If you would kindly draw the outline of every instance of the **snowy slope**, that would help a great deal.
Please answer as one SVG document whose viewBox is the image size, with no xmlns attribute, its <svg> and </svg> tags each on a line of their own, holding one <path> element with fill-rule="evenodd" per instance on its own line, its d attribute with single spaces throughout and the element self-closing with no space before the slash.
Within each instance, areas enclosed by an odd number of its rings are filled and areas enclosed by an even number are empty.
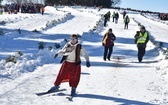
<svg viewBox="0 0 168 105">
<path fill-rule="evenodd" d="M 107 27 L 103 27 L 103 22 L 101 19 L 101 15 L 109 11 L 117 11 L 110 9 L 103 9 L 99 13 L 97 9 L 91 8 L 84 9 L 83 7 L 59 7 L 56 9 L 51 7 L 47 7 L 44 16 L 40 14 L 22 14 L 3 16 L 3 19 L 13 19 L 13 23 L 9 22 L 5 25 L 0 25 L 0 28 L 5 31 L 5 35 L 0 37 L 0 51 L 1 59 L 7 58 L 9 54 L 15 54 L 18 50 L 23 52 L 24 56 L 20 57 L 16 64 L 10 63 L 6 64 L 4 60 L 1 60 L 0 64 L 0 91 L 0 101 L 2 105 L 80 105 L 94 105 L 92 104 L 101 105 L 152 105 L 157 104 L 164 105 L 168 105 L 168 87 L 167 60 L 164 60 L 164 55 L 150 41 L 148 44 L 146 50 L 146 54 L 142 63 L 138 63 L 137 56 L 137 49 L 133 38 L 135 34 L 139 29 L 137 23 L 133 21 L 133 18 L 145 25 L 147 29 L 156 40 L 161 41 L 167 44 L 167 38 L 165 35 L 168 33 L 167 26 L 145 18 L 138 14 L 128 14 L 131 18 L 128 30 L 124 30 L 124 26 L 122 16 L 120 16 L 118 25 L 110 21 Z M 40 97 L 34 94 L 38 92 L 47 91 L 52 86 L 61 65 L 59 62 L 61 58 L 52 58 L 58 49 L 54 48 L 53 50 L 49 51 L 46 46 L 54 46 L 54 43 L 59 43 L 64 41 L 64 38 L 69 39 L 69 34 L 77 33 L 82 36 L 80 40 L 90 57 L 91 67 L 87 68 L 85 65 L 85 61 L 82 57 L 82 68 L 81 79 L 78 88 L 77 87 L 78 95 L 73 100 L 73 102 L 70 102 L 65 99 L 66 95 L 70 93 L 70 88 L 67 82 L 60 85 L 62 89 L 68 89 L 58 94 L 53 94 Z M 111 27 L 117 38 L 115 44 L 111 61 L 103 61 L 103 48 L 101 43 L 104 33 Z M 44 50 L 40 51 L 38 49 L 38 42 L 42 41 L 47 43 Z M 17 30 L 19 26 L 23 26 L 21 29 L 21 34 L 19 34 Z M 96 25 L 97 27 L 97 31 L 91 31 Z M 34 29 L 38 29 L 39 33 L 32 32 Z M 46 27 L 48 20 L 50 25 Z M 163 35 L 158 37 L 158 33 Z M 20 21 L 16 20 L 19 18 Z M 99 23 L 98 26 L 96 24 Z"/>
</svg>

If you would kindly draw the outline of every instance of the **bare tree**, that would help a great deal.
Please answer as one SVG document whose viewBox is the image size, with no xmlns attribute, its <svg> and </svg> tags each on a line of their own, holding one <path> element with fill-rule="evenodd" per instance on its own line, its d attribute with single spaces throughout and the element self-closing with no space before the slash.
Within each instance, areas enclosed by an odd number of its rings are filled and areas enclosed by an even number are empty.
<svg viewBox="0 0 168 105">
<path fill-rule="evenodd" d="M 6 0 L 9 2 L 13 2 L 19 4 L 23 3 L 22 2 L 22 0 Z"/>
<path fill-rule="evenodd" d="M 13 2 L 18 4 L 25 3 L 38 3 L 38 0 L 6 0 L 9 2 Z"/>
<path fill-rule="evenodd" d="M 111 0 L 112 4 L 112 6 L 119 5 L 121 2 L 121 0 Z"/>
</svg>

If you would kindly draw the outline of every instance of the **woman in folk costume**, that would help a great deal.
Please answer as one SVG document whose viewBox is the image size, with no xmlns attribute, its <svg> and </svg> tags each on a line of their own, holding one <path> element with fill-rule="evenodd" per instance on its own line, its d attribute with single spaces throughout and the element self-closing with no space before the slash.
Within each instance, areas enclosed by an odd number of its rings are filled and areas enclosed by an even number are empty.
<svg viewBox="0 0 168 105">
<path fill-rule="evenodd" d="M 71 96 L 74 96 L 76 92 L 76 89 L 78 85 L 80 80 L 81 68 L 81 62 L 80 55 L 81 53 L 86 60 L 86 66 L 89 67 L 90 67 L 89 57 L 87 53 L 80 43 L 78 41 L 78 35 L 74 34 L 70 36 L 71 40 L 70 42 L 69 42 L 59 51 L 58 52 L 55 56 L 55 58 L 58 56 L 64 56 L 65 60 L 64 60 L 57 77 L 54 83 L 54 86 L 47 92 L 59 91 L 59 85 L 63 82 L 69 82 L 70 87 L 72 88 L 71 91 Z"/>
</svg>

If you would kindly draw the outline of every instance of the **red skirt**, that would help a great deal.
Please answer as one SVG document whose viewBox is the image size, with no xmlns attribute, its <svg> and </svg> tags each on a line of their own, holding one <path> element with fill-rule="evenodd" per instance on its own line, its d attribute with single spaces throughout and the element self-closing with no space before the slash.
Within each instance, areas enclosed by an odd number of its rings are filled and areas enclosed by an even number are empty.
<svg viewBox="0 0 168 105">
<path fill-rule="evenodd" d="M 60 86 L 59 85 L 63 82 L 69 82 L 70 87 L 75 87 L 75 89 L 78 85 L 80 80 L 81 69 L 81 65 L 79 64 L 80 65 L 75 65 L 75 63 L 65 61 L 65 63 L 64 61 L 61 67 L 57 77 L 54 83 L 54 85 Z"/>
</svg>

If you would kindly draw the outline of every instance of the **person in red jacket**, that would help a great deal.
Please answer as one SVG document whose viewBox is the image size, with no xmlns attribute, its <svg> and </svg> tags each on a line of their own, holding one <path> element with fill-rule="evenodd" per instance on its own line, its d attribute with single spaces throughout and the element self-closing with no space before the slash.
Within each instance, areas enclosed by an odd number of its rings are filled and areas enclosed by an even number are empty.
<svg viewBox="0 0 168 105">
<path fill-rule="evenodd" d="M 105 62 L 107 57 L 108 60 L 110 60 L 111 55 L 113 51 L 114 41 L 116 40 L 116 36 L 112 33 L 112 29 L 110 28 L 106 34 L 104 36 L 102 42 L 103 47 L 104 45 L 104 54 L 103 58 Z"/>
</svg>

